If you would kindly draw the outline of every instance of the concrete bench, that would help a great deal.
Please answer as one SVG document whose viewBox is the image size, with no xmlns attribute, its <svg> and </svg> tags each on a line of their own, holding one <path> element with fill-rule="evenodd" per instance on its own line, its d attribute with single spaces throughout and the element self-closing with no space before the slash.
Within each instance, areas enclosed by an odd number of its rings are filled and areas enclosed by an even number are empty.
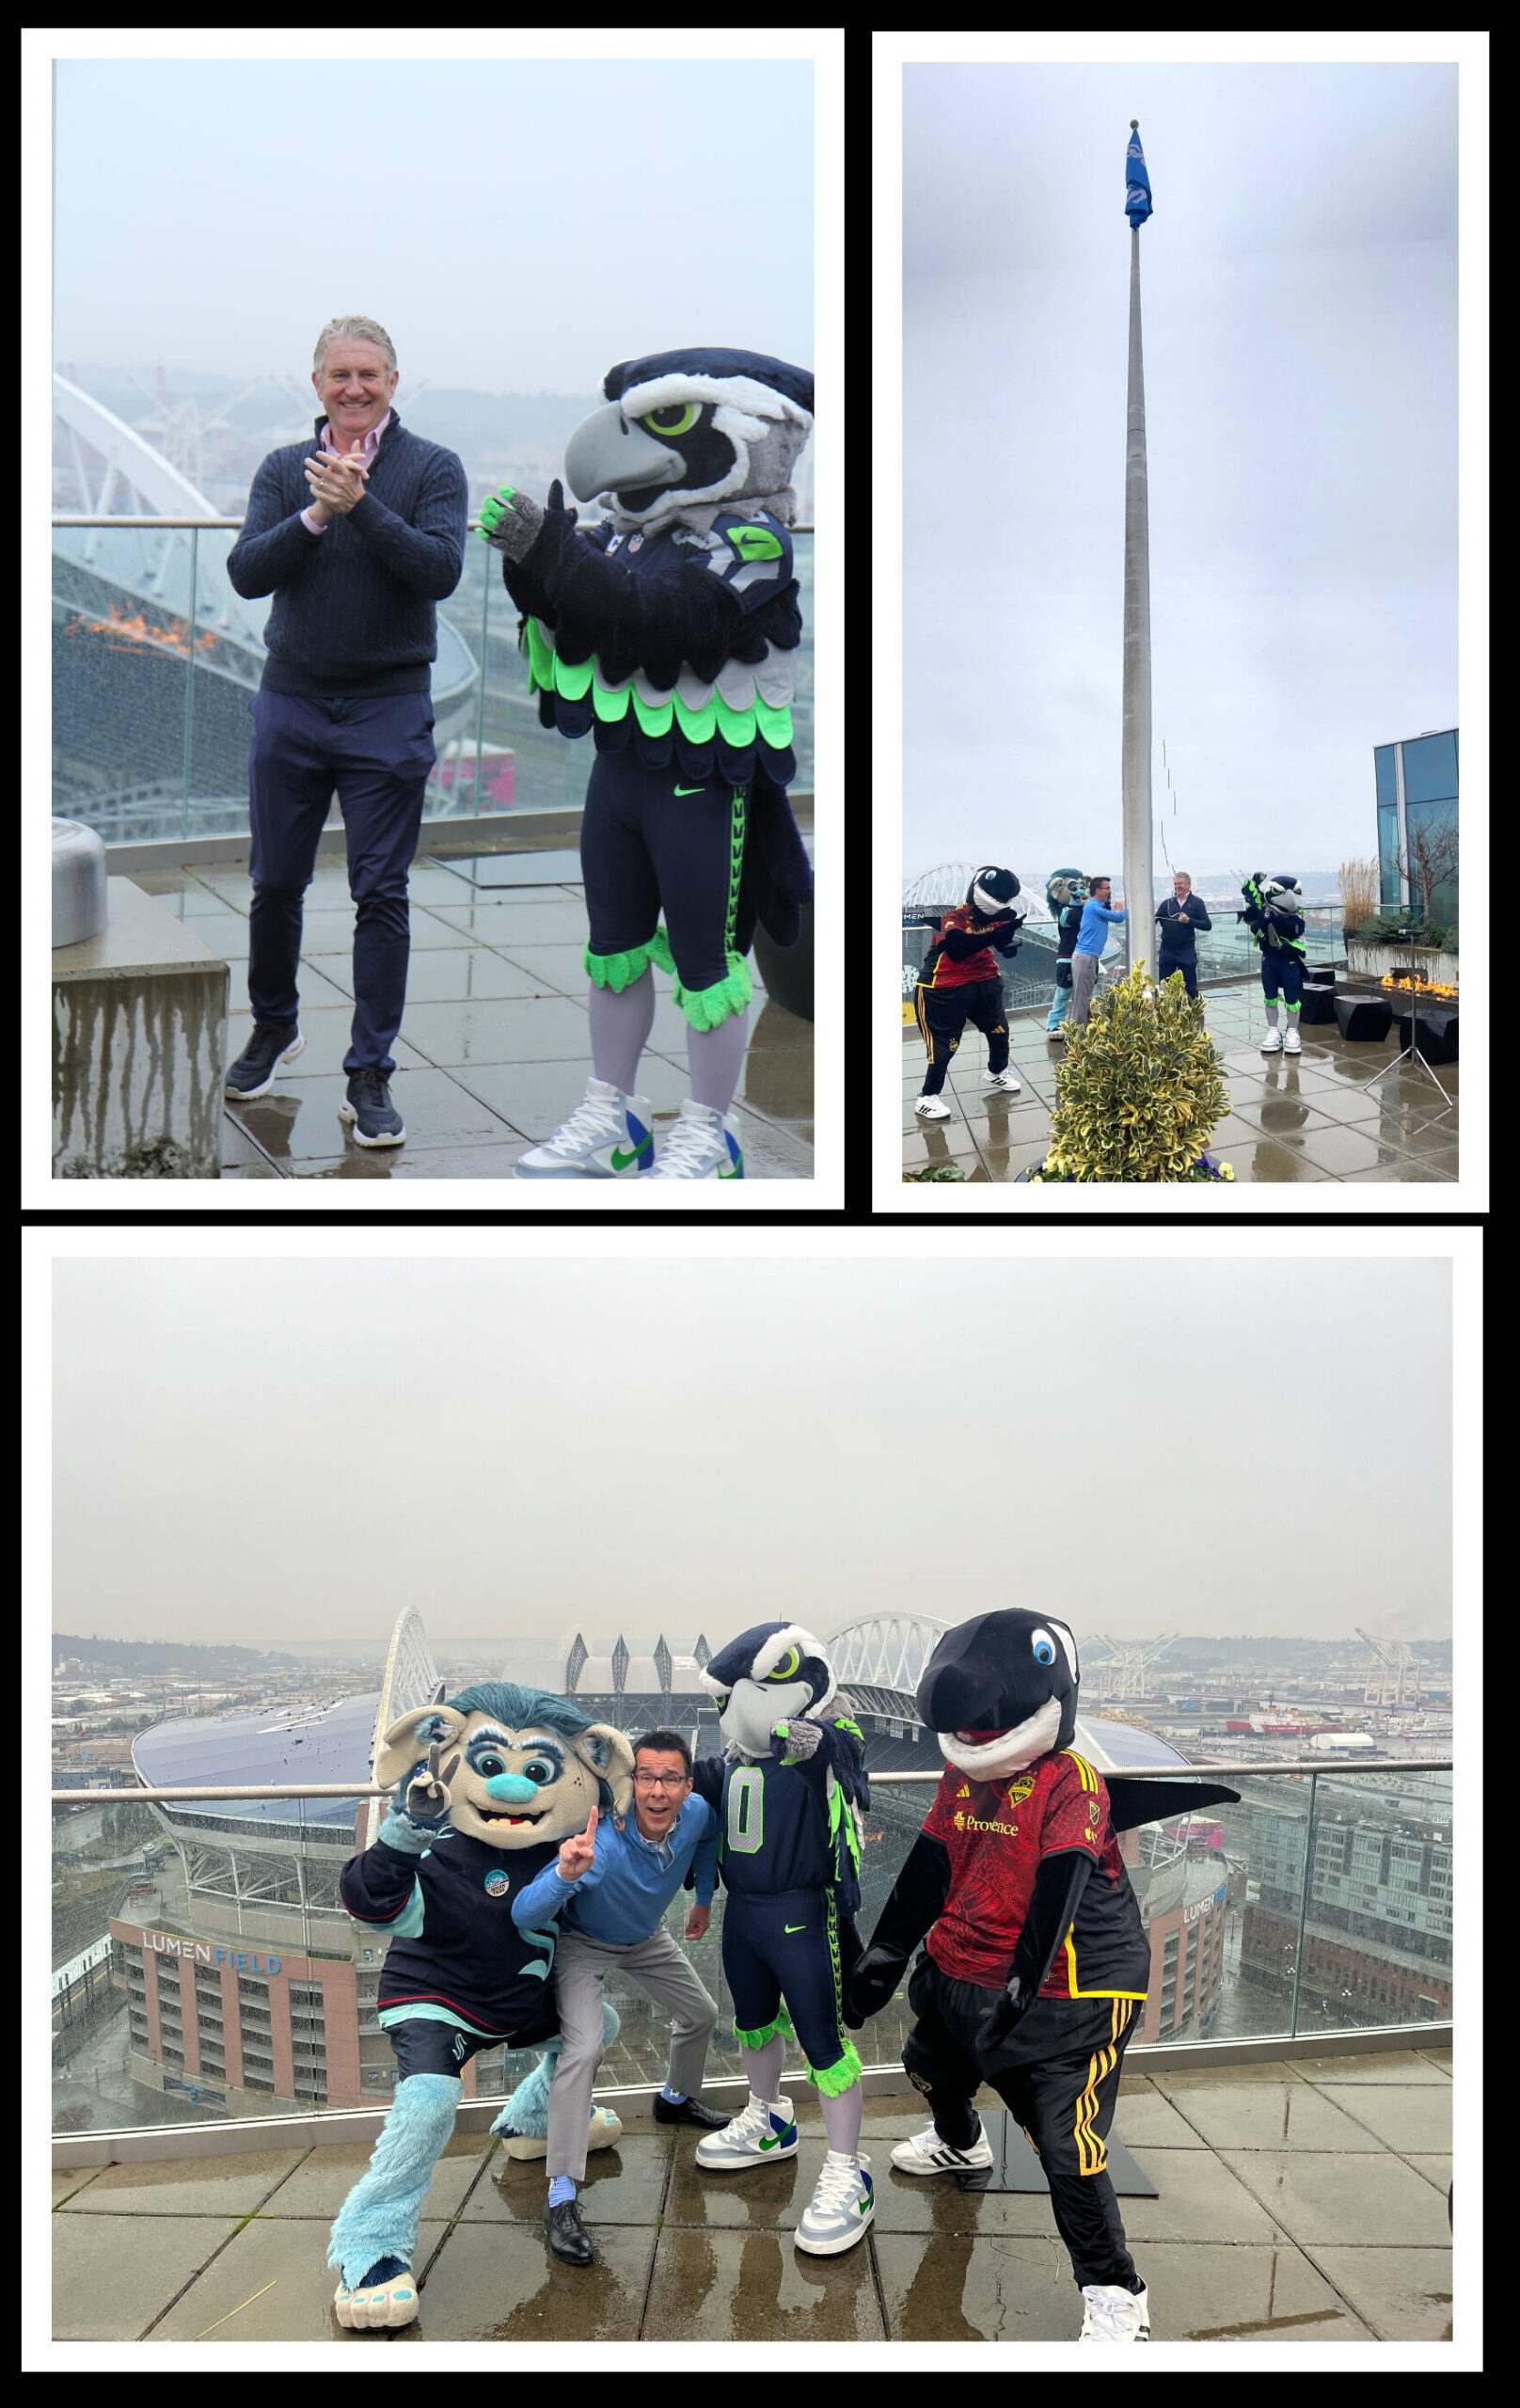
<svg viewBox="0 0 1520 2408">
<path fill-rule="evenodd" d="M 125 878 L 109 879 L 107 925 L 99 934 L 53 952 L 54 1042 L 54 1177 L 58 1178 L 218 1178 L 230 974 L 227 964 L 184 923 Z"/>
</svg>

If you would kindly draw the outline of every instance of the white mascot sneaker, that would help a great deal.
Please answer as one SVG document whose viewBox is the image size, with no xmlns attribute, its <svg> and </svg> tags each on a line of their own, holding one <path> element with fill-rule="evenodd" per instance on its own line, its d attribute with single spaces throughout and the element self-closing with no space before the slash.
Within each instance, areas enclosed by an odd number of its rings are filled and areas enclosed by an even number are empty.
<svg viewBox="0 0 1520 2408">
<path fill-rule="evenodd" d="M 902 2172 L 921 2176 L 990 2169 L 994 2160 L 984 2129 L 966 2149 L 957 2149 L 941 2139 L 931 2120 L 924 2131 L 892 2149 L 892 2164 Z"/>
<path fill-rule="evenodd" d="M 1272 1054 L 1284 1051 L 1284 1041 L 1279 1030 L 1274 1027 L 1269 1029 L 1266 1036 L 1262 1041 L 1259 1050 L 1264 1054 Z"/>
<path fill-rule="evenodd" d="M 951 1117 L 949 1109 L 937 1095 L 921 1095 L 915 1104 L 915 1112 L 920 1117 L 928 1119 L 946 1119 Z"/>
<path fill-rule="evenodd" d="M 982 1085 L 989 1090 L 1012 1094 L 1021 1094 L 1021 1086 L 1010 1068 L 999 1073 L 987 1073 Z"/>
<path fill-rule="evenodd" d="M 1150 2337 L 1147 2289 L 1133 2294 L 1120 2287 L 1083 2286 L 1085 2312 L 1080 2341 L 1085 2343 L 1126 2343 L 1148 2342 Z"/>
<path fill-rule="evenodd" d="M 591 2113 L 587 2145 L 589 2151 L 614 2146 L 622 2136 L 623 2127 L 616 2114 L 605 2108 L 594 2108 Z M 504 2136 L 503 2149 L 506 2156 L 515 2160 L 537 2160 L 545 2158 L 547 2152 L 547 2136 L 516 2133 Z"/>
<path fill-rule="evenodd" d="M 649 1177 L 656 1180 L 743 1178 L 744 1172 L 737 1120 L 689 1099 L 683 1101 L 675 1126 L 664 1142 Z"/>
<path fill-rule="evenodd" d="M 1284 1052 L 1289 1054 L 1300 1054 L 1302 1048 L 1297 1022 L 1290 1024 L 1284 1042 Z"/>
<path fill-rule="evenodd" d="M 875 2202 L 866 2156 L 847 2156 L 830 2149 L 811 2200 L 793 2235 L 796 2247 L 810 2255 L 838 2255 L 858 2242 L 873 2220 Z"/>
<path fill-rule="evenodd" d="M 524 1178 L 613 1178 L 637 1176 L 648 1169 L 653 1158 L 649 1100 L 625 1093 L 594 1076 L 588 1079 L 585 1100 L 546 1142 L 522 1155 L 515 1165 L 515 1176 Z"/>
<path fill-rule="evenodd" d="M 695 2149 L 696 2163 L 709 2170 L 731 2170 L 796 2156 L 799 2147 L 798 2130 L 789 2101 L 766 2102 L 752 2096 L 744 2111 L 720 2131 L 705 2132 Z"/>
</svg>

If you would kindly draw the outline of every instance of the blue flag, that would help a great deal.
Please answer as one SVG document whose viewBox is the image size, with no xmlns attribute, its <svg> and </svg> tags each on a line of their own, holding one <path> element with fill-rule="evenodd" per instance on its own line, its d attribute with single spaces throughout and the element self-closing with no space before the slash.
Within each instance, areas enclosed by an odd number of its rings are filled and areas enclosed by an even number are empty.
<svg viewBox="0 0 1520 2408">
<path fill-rule="evenodd" d="M 1132 129 L 1127 153 L 1127 191 L 1126 211 L 1132 229 L 1136 229 L 1153 213 L 1149 182 L 1137 129 Z"/>
</svg>

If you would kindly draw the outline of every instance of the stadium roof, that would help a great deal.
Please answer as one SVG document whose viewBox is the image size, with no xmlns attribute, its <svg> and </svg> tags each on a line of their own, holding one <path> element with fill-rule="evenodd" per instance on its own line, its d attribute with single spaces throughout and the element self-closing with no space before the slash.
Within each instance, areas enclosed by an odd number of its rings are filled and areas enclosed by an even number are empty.
<svg viewBox="0 0 1520 2408">
<path fill-rule="evenodd" d="M 313 1705 L 172 1720 L 152 1726 L 133 1740 L 133 1763 L 148 1787 L 225 1786 L 245 1778 L 252 1787 L 307 1782 L 319 1786 L 351 1779 L 362 1786 L 371 1781 L 372 1738 L 379 1696 L 377 1691 Z M 351 1825 L 359 1800 L 354 1799 L 259 1799 L 211 1801 L 197 1810 L 252 1819 Z"/>
</svg>

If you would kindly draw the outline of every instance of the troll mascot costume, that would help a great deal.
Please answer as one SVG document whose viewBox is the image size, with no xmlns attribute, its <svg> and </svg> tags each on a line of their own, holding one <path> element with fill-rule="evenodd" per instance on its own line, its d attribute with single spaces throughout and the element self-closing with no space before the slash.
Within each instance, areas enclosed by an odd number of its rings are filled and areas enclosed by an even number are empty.
<svg viewBox="0 0 1520 2408">
<path fill-rule="evenodd" d="M 928 1935 L 907 1992 L 915 2020 L 904 2045 L 903 2066 L 932 2109 L 928 2128 L 893 2150 L 893 2164 L 908 2175 L 957 2174 L 990 2167 L 993 2160 L 972 2099 L 983 2081 L 1002 2095 L 1039 2154 L 1055 2217 L 1085 2302 L 1083 2341 L 1131 2342 L 1148 2339 L 1148 2293 L 1128 2252 L 1105 2153 L 1126 2046 L 1148 1989 L 1150 1950 L 1115 1831 L 1235 1797 L 1201 1782 L 1105 1780 L 1073 1749 L 1079 1674 L 1076 1642 L 1063 1623 L 1028 1610 L 1008 1609 L 984 1614 L 947 1632 L 930 1656 L 916 1694 L 925 1727 L 936 1730 L 947 1766 L 926 1820 L 847 1988 L 846 2019 L 856 2026 L 892 1998 L 916 1944 Z"/>
<path fill-rule="evenodd" d="M 340 2273 L 334 2309 L 344 2327 L 400 2327 L 418 2317 L 418 2289 L 412 2265 L 422 2202 L 453 2126 L 465 2062 L 483 2051 L 555 2042 L 559 2020 L 552 1982 L 554 1930 L 519 1932 L 511 1901 L 555 1857 L 563 1839 L 586 1830 L 593 1807 L 628 1811 L 633 1756 L 625 1735 L 592 1722 L 570 1701 L 507 1683 L 482 1683 L 405 1715 L 386 1733 L 375 1765 L 376 1782 L 399 1785 L 373 1844 L 345 1864 L 339 1882 L 341 1901 L 356 1923 L 390 1940 L 379 1985 L 379 2020 L 397 2056 L 395 2098 L 366 2172 L 345 2199 L 332 2229 L 328 2263 Z M 493 2131 L 545 2132 L 551 2063 L 537 2066 L 498 2116 Z M 609 2111 L 593 2111 L 591 2146 L 609 2146 L 622 2130 Z M 615 2010 L 604 2008 L 604 2045 L 617 2031 Z"/>
<path fill-rule="evenodd" d="M 555 480 L 545 505 L 507 486 L 483 505 L 478 530 L 501 556 L 506 589 L 523 615 L 523 639 L 543 724 L 596 745 L 581 822 L 580 851 L 590 930 L 586 955 L 593 1070 L 584 1100 L 548 1140 L 519 1157 L 514 1175 L 528 1178 L 732 1178 L 743 1176 L 740 1123 L 729 1111 L 744 1059 L 752 983 L 746 958 L 758 921 L 780 946 L 797 942 L 812 873 L 785 793 L 797 771 L 791 714 L 801 630 L 790 531 L 798 507 L 789 476 L 813 425 L 812 372 L 750 351 L 698 348 L 660 353 L 614 366 L 604 379 L 605 404 L 574 432 L 566 448 L 565 478 L 580 500 L 604 499 L 610 515 L 582 531 Z M 650 963 L 674 974 L 674 999 L 686 1019 L 691 1092 L 656 1160 L 649 1101 L 634 1091 L 657 1002 Z"/>
</svg>

